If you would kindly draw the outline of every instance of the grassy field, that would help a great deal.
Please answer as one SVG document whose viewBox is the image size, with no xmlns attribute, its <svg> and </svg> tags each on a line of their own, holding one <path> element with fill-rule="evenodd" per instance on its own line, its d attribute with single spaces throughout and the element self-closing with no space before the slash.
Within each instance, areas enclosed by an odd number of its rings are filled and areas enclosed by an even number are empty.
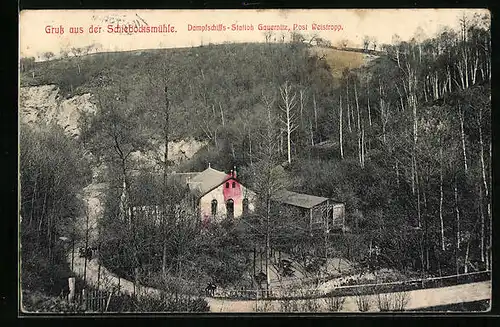
<svg viewBox="0 0 500 327">
<path fill-rule="evenodd" d="M 331 70 L 332 75 L 337 83 L 345 69 L 353 69 L 360 68 L 373 58 L 372 56 L 358 52 L 338 50 L 336 49 L 320 47 L 311 47 L 311 53 L 318 55 L 320 58 L 324 56 L 327 63 Z"/>
</svg>

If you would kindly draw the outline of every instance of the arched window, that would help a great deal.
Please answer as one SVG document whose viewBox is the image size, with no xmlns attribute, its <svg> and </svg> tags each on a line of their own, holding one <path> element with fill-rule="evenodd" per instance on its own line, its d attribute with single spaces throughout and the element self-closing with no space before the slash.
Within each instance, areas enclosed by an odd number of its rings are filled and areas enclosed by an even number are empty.
<svg viewBox="0 0 500 327">
<path fill-rule="evenodd" d="M 244 198 L 242 202 L 243 208 L 243 215 L 244 215 L 248 214 L 249 210 L 249 200 L 246 198 Z"/>
<path fill-rule="evenodd" d="M 234 201 L 231 199 L 229 199 L 226 203 L 227 218 L 229 219 L 233 219 L 234 217 Z"/>
<path fill-rule="evenodd" d="M 226 188 L 229 188 L 229 182 L 226 182 Z"/>
<path fill-rule="evenodd" d="M 233 180 L 232 184 L 232 188 L 235 188 L 235 182 Z"/>
<path fill-rule="evenodd" d="M 213 199 L 211 203 L 211 212 L 212 216 L 215 216 L 217 213 L 217 207 L 218 203 L 216 199 Z"/>
</svg>

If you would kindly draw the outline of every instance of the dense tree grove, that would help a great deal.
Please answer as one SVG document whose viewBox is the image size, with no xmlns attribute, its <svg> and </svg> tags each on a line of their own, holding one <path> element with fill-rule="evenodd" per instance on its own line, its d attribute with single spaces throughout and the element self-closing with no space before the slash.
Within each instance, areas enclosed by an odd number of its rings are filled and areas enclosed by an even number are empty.
<svg viewBox="0 0 500 327">
<path fill-rule="evenodd" d="M 96 116 L 82 118 L 82 142 L 108 169 L 109 190 L 100 235 L 104 264 L 124 276 L 146 283 L 168 287 L 195 286 L 191 281 L 215 280 L 224 286 L 243 279 L 255 246 L 289 249 L 312 244 L 307 232 L 291 219 L 286 224 L 270 207 L 270 195 L 282 188 L 331 198 L 346 203 L 348 234 L 331 236 L 330 251 L 360 262 L 368 255 L 368 244 L 380 246 L 383 265 L 404 271 L 408 269 L 426 274 L 451 274 L 491 268 L 491 46 L 489 22 L 480 17 L 463 16 L 460 20 L 461 31 L 443 29 L 437 36 L 426 38 L 419 32 L 408 42 L 402 42 L 395 35 L 393 44 L 377 45 L 385 54 L 356 69 L 346 69 L 338 81 L 332 75 L 333 67 L 302 43 L 228 44 L 138 53 L 96 54 L 70 60 L 64 59 L 34 65 L 28 60 L 23 67 L 24 85 L 55 83 L 69 93 L 93 92 L 99 110 Z M 201 231 L 186 189 L 168 177 L 172 170 L 201 171 L 210 163 L 222 171 L 237 165 L 241 182 L 259 192 L 259 208 L 246 228 L 227 223 Z M 21 160 L 24 189 L 22 196 L 23 235 L 51 245 L 57 235 L 54 227 L 64 218 L 74 201 L 61 201 L 61 207 L 47 188 L 58 187 L 62 197 L 69 197 L 79 185 L 57 182 L 79 169 L 70 167 L 74 153 L 58 147 L 66 165 L 48 164 L 56 158 L 49 155 L 47 163 L 37 159 L 36 147 L 26 145 Z M 179 167 L 172 167 L 167 155 L 158 159 L 158 170 L 146 170 L 130 153 L 158 148 L 162 144 L 189 137 L 208 141 L 208 146 Z M 132 206 L 153 200 L 158 206 L 158 221 L 135 212 Z M 56 174 L 42 175 L 48 168 L 62 170 Z M 27 132 L 20 143 L 35 142 Z M 44 147 L 53 138 L 36 138 Z M 69 68 L 78 74 L 65 74 Z"/>
<path fill-rule="evenodd" d="M 50 294 L 58 294 L 67 283 L 65 279 L 69 274 L 65 253 L 71 246 L 71 240 L 82 238 L 73 228 L 75 221 L 82 213 L 82 202 L 78 195 L 82 188 L 90 182 L 91 175 L 87 163 L 84 158 L 84 150 L 79 144 L 64 133 L 63 129 L 57 126 L 51 126 L 34 129 L 21 123 L 20 144 L 20 184 L 21 188 L 20 207 L 20 234 L 22 266 L 21 280 L 23 287 L 33 290 L 45 291 Z"/>
</svg>

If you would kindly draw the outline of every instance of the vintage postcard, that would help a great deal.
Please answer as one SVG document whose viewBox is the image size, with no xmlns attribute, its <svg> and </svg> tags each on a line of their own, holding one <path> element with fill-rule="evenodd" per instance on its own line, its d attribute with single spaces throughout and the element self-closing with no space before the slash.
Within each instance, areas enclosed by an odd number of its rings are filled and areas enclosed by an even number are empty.
<svg viewBox="0 0 500 327">
<path fill-rule="evenodd" d="M 491 303 L 492 236 L 491 49 L 490 11 L 484 9 L 322 10 L 52 10 L 20 12 L 19 160 L 19 314 L 70 313 L 87 314 L 173 312 L 234 312 L 279 313 L 489 311 Z"/>
</svg>

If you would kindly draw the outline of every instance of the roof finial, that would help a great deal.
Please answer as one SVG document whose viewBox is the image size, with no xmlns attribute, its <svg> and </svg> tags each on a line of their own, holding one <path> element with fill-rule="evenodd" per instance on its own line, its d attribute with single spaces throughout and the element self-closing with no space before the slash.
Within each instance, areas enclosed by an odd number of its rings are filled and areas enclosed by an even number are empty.
<svg viewBox="0 0 500 327">
<path fill-rule="evenodd" d="M 211 167 L 210 161 L 208 164 L 208 168 L 212 168 Z"/>
</svg>

